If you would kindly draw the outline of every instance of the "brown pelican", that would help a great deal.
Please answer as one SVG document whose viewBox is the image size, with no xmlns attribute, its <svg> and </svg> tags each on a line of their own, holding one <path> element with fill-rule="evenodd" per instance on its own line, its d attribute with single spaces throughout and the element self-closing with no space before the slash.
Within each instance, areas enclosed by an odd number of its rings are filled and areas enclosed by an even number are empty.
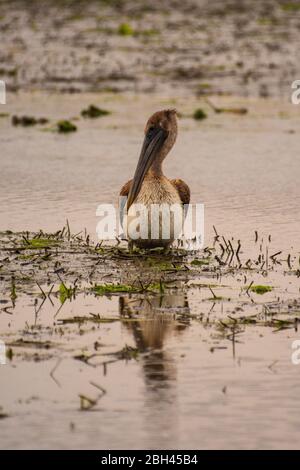
<svg viewBox="0 0 300 470">
<path fill-rule="evenodd" d="M 174 216 L 170 212 L 170 207 L 176 205 L 182 209 L 184 204 L 189 204 L 190 198 L 190 190 L 186 183 L 180 179 L 176 179 L 170 180 L 163 174 L 162 167 L 163 162 L 175 143 L 178 132 L 176 110 L 171 109 L 156 112 L 148 119 L 145 129 L 145 136 L 140 155 L 133 179 L 129 180 L 121 189 L 120 196 L 127 197 L 127 205 L 123 206 L 124 212 L 121 216 L 127 214 L 127 225 L 129 220 L 133 218 L 133 208 L 142 205 L 146 208 L 148 224 L 147 227 L 147 236 L 141 234 L 139 238 L 134 238 L 127 233 L 130 250 L 135 245 L 141 248 L 152 248 L 161 247 L 168 250 L 170 246 L 178 235 L 182 228 L 175 227 Z M 148 209 L 154 205 L 160 205 L 160 209 L 159 220 L 159 233 L 153 236 L 153 231 L 151 234 L 151 223 L 153 228 L 154 223 Z M 163 228 L 169 223 L 170 230 L 168 238 L 162 235 Z M 169 207 L 169 211 L 165 211 L 165 207 Z"/>
</svg>

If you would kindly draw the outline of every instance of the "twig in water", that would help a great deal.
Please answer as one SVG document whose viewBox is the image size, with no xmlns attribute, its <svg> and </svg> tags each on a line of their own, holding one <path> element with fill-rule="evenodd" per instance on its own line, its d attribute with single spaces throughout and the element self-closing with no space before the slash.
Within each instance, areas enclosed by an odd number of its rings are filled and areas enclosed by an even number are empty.
<svg viewBox="0 0 300 470">
<path fill-rule="evenodd" d="M 67 235 L 69 241 L 70 239 L 71 233 L 68 219 L 66 220 L 67 228 Z"/>
<path fill-rule="evenodd" d="M 45 299 L 47 297 L 44 291 L 38 282 L 36 280 L 36 283 L 42 293 L 42 294 L 44 297 Z"/>
<path fill-rule="evenodd" d="M 251 281 L 251 282 L 246 291 L 246 294 L 249 295 L 249 291 L 252 286 L 254 282 L 255 281 Z"/>
<path fill-rule="evenodd" d="M 219 264 L 220 265 L 222 265 L 220 266 L 227 264 L 224 262 L 216 255 L 215 258 Z"/>
<path fill-rule="evenodd" d="M 217 241 L 219 238 L 219 234 L 218 234 L 216 229 L 214 225 L 213 224 L 213 229 L 215 233 L 215 240 Z"/>
<path fill-rule="evenodd" d="M 61 384 L 60 383 L 54 376 L 55 371 L 57 370 L 59 366 L 62 361 L 62 358 L 59 358 L 57 362 L 53 368 L 50 372 L 50 376 L 59 387 L 61 387 Z"/>
<path fill-rule="evenodd" d="M 225 252 L 225 250 L 222 244 L 220 242 L 219 245 L 222 251 L 221 256 L 222 258 Z"/>
<path fill-rule="evenodd" d="M 239 254 L 241 247 L 241 243 L 239 239 L 238 242 L 238 247 L 236 251 L 236 256 L 238 260 L 239 264 L 240 262 Z"/>
<path fill-rule="evenodd" d="M 272 368 L 278 363 L 278 360 L 274 360 L 268 367 L 269 370 L 276 374 L 278 372 Z"/>
<path fill-rule="evenodd" d="M 90 384 L 98 389 L 102 392 L 102 396 L 103 395 L 107 393 L 105 389 L 101 386 L 92 381 L 90 381 Z"/>
<path fill-rule="evenodd" d="M 222 238 L 225 244 L 226 250 L 227 252 L 228 250 L 228 245 L 226 240 L 224 236 L 222 236 Z"/>
<path fill-rule="evenodd" d="M 234 253 L 234 252 L 232 244 L 230 240 L 228 240 L 228 242 L 230 249 L 231 253 L 235 254 Z"/>
<path fill-rule="evenodd" d="M 92 399 L 82 394 L 79 394 L 80 402 L 80 409 L 81 411 L 85 411 L 89 410 L 95 406 L 96 406 L 97 402 L 97 400 Z"/>
<path fill-rule="evenodd" d="M 281 251 L 279 251 L 277 252 L 269 257 L 271 258 L 269 259 L 272 259 L 273 262 L 277 260 L 275 258 L 283 252 Z"/>
<path fill-rule="evenodd" d="M 209 287 L 209 288 L 212 294 L 214 299 L 217 299 L 217 297 L 210 286 Z"/>
</svg>

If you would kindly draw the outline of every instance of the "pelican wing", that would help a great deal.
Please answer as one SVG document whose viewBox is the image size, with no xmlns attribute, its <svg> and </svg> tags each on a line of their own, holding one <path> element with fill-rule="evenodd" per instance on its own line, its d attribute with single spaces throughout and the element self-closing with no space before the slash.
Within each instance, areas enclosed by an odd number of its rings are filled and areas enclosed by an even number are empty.
<svg viewBox="0 0 300 470">
<path fill-rule="evenodd" d="M 132 179 L 130 180 L 124 184 L 122 188 L 121 187 L 120 196 L 124 196 L 128 197 L 129 192 L 131 187 L 132 181 Z"/>
<path fill-rule="evenodd" d="M 131 179 L 123 185 L 120 192 L 119 207 L 119 216 L 122 229 L 123 227 L 123 225 L 124 213 L 128 197 L 129 192 L 132 184 L 132 179 Z"/>
<path fill-rule="evenodd" d="M 179 194 L 182 204 L 189 204 L 190 200 L 190 190 L 188 186 L 183 180 L 179 179 L 172 179 L 174 180 L 170 180 L 171 184 L 176 188 Z"/>
</svg>

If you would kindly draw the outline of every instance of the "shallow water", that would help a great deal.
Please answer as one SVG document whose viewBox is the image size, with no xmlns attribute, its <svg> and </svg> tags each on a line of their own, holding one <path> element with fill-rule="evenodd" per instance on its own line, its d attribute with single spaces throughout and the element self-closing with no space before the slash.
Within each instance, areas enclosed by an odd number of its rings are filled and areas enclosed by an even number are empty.
<svg viewBox="0 0 300 470">
<path fill-rule="evenodd" d="M 59 359 L 54 355 L 47 358 L 48 350 L 39 350 L 39 360 L 33 358 L 34 351 L 23 358 L 17 347 L 13 347 L 16 356 L 10 365 L 1 366 L 1 405 L 12 415 L 1 422 L 1 447 L 6 448 L 169 448 L 299 448 L 299 423 L 298 404 L 300 382 L 298 367 L 291 363 L 292 341 L 299 338 L 299 334 L 291 329 L 274 333 L 271 328 L 249 327 L 233 341 L 224 338 L 211 328 L 195 320 L 175 321 L 169 310 L 183 308 L 199 314 L 200 301 L 193 299 L 195 292 L 187 296 L 171 295 L 159 300 L 164 311 L 149 311 L 149 306 L 139 302 L 139 318 L 134 321 L 118 321 L 93 327 L 86 326 L 77 327 L 62 337 L 56 332 L 49 335 L 50 340 L 58 343 Z M 106 317 L 122 315 L 118 299 L 107 301 L 77 300 L 73 305 L 65 306 L 59 316 L 65 318 L 74 315 L 104 312 Z M 45 330 L 47 324 L 52 324 L 54 309 L 47 305 L 40 313 L 37 324 L 43 324 L 42 330 L 22 335 L 29 341 L 47 337 Z M 80 411 L 79 393 L 93 399 L 97 399 L 99 391 L 92 383 L 104 388 L 106 393 L 91 411 Z M 139 353 L 136 359 L 117 361 L 111 354 L 125 345 L 138 348 Z M 93 349 L 95 341 L 103 345 L 98 348 L 99 356 L 89 361 L 93 366 L 74 360 L 74 354 Z M 33 306 L 21 309 L 17 308 L 18 323 L 34 323 Z M 129 299 L 125 296 L 121 299 L 126 303 Z M 13 321 L 11 331 L 16 329 Z"/>
<path fill-rule="evenodd" d="M 180 286 L 154 296 L 126 294 L 96 297 L 84 291 L 62 305 L 56 294 L 42 304 L 38 286 L 21 289 L 17 281 L 17 300 L 11 314 L 1 310 L 0 319 L 1 335 L 14 351 L 13 360 L 0 368 L 1 383 L 0 404 L 9 417 L 0 421 L 0 447 L 9 448 L 298 448 L 300 425 L 298 409 L 300 383 L 299 367 L 291 363 L 292 341 L 300 338 L 296 328 L 278 329 L 273 326 L 245 325 L 235 335 L 223 333 L 216 325 L 230 316 L 253 315 L 263 318 L 266 310 L 276 304 L 276 318 L 299 318 L 299 279 L 294 272 L 299 266 L 300 216 L 299 113 L 296 107 L 282 102 L 214 97 L 219 106 L 247 106 L 248 115 L 214 114 L 208 107 L 209 118 L 199 124 L 187 116 L 196 106 L 207 106 L 192 99 L 163 97 L 98 95 L 49 95 L 37 94 L 10 95 L 7 111 L 11 113 L 41 115 L 55 120 L 75 116 L 88 104 L 94 103 L 112 110 L 113 115 L 93 121 L 78 120 L 78 133 L 65 136 L 35 128 L 13 128 L 7 118 L 0 118 L 1 158 L 0 162 L 1 180 L 0 193 L 1 207 L 0 230 L 59 230 L 68 218 L 73 234 L 85 228 L 95 238 L 97 203 L 115 201 L 122 184 L 132 176 L 141 144 L 145 119 L 157 108 L 176 106 L 185 116 L 179 121 L 180 131 L 178 141 L 165 166 L 167 176 L 184 178 L 191 187 L 194 202 L 205 202 L 205 245 L 213 245 L 213 224 L 220 234 L 242 240 L 242 261 L 258 255 L 262 238 L 270 254 L 282 249 L 281 264 L 266 272 L 255 269 L 252 273 L 227 270 L 221 277 L 210 271 L 188 272 Z M 94 274 L 93 280 L 129 282 L 133 275 L 128 268 L 117 264 L 112 268 L 109 263 Z M 107 391 L 90 411 L 80 410 L 79 393 L 95 400 L 101 393 L 91 381 Z M 107 319 L 106 323 L 63 323 L 62 319 L 99 314 Z M 258 284 L 274 285 L 274 291 L 261 295 L 244 293 L 251 280 Z M 50 348 L 16 344 L 20 338 L 30 341 L 51 342 Z M 25 262 L 14 267 L 16 276 L 32 274 Z M 46 291 L 53 282 L 57 291 L 57 276 L 50 270 L 50 284 L 43 278 L 41 285 Z M 136 349 L 124 359 L 115 354 L 127 345 Z M 142 260 L 133 270 L 135 277 L 145 275 L 145 266 Z M 87 364 L 74 355 L 99 353 Z M 1 286 L 1 301 L 10 302 L 10 290 Z M 74 271 L 73 282 L 80 268 L 80 258 L 69 268 Z M 286 264 L 287 253 L 291 253 L 292 270 Z M 7 255 L 1 250 L 1 265 Z M 86 269 L 88 261 L 82 261 L 82 270 Z M 256 229 L 259 241 L 254 242 Z"/>
<path fill-rule="evenodd" d="M 300 120 L 298 107 L 281 101 L 263 100 L 241 100 L 230 98 L 219 98 L 212 99 L 219 107 L 247 107 L 250 111 L 244 116 L 225 113 L 215 114 L 202 102 L 191 98 L 180 99 L 131 95 L 126 96 L 112 95 L 50 95 L 37 93 L 12 95 L 4 111 L 13 113 L 45 116 L 51 119 L 50 127 L 59 119 L 81 115 L 80 111 L 90 103 L 95 103 L 113 111 L 112 115 L 101 119 L 77 121 L 80 131 L 68 136 L 43 131 L 39 128 L 12 128 L 8 118 L 0 118 L 1 154 L 1 185 L 0 190 L 1 208 L 0 229 L 53 231 L 63 226 L 67 218 L 73 232 L 86 228 L 92 237 L 96 236 L 96 209 L 99 203 L 116 203 L 121 186 L 132 177 L 141 146 L 143 129 L 146 120 L 152 112 L 160 108 L 176 106 L 186 117 L 199 105 L 205 108 L 209 114 L 208 119 L 199 123 L 187 117 L 180 120 L 178 141 L 165 163 L 165 172 L 170 177 L 181 177 L 189 184 L 192 194 L 192 202 L 200 202 L 205 204 L 205 233 L 207 245 L 213 233 L 212 225 L 216 226 L 220 233 L 236 237 L 244 241 L 253 239 L 255 229 L 262 236 L 273 235 L 274 247 L 288 249 L 292 246 L 296 247 L 300 240 L 299 140 L 297 136 Z"/>
</svg>

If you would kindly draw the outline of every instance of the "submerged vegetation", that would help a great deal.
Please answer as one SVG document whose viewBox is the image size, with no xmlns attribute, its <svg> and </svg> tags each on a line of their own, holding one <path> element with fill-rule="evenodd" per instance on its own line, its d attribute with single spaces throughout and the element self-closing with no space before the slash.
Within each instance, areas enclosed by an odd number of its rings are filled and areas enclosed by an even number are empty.
<svg viewBox="0 0 300 470">
<path fill-rule="evenodd" d="M 196 109 L 193 115 L 194 119 L 197 120 L 202 120 L 207 118 L 207 114 L 200 108 L 197 108 L 199 109 Z"/>
<path fill-rule="evenodd" d="M 57 122 L 57 131 L 60 133 L 68 133 L 77 131 L 77 126 L 70 121 L 66 120 L 62 120 Z"/>
<path fill-rule="evenodd" d="M 259 242 L 259 233 L 255 232 L 254 241 L 258 256 L 249 258 L 243 251 L 242 241 L 220 235 L 216 230 L 213 244 L 196 253 L 177 248 L 165 255 L 161 250 L 146 251 L 138 250 L 132 253 L 119 241 L 107 245 L 92 243 L 85 231 L 73 235 L 68 224 L 56 233 L 14 233 L 9 231 L 0 233 L 0 266 L 1 322 L 7 317 L 12 324 L 16 312 L 31 299 L 34 321 L 26 324 L 23 330 L 10 331 L 7 340 L 9 360 L 13 362 L 27 360 L 41 361 L 52 357 L 60 359 L 65 348 L 72 352 L 74 359 L 93 367 L 121 360 L 137 359 L 142 349 L 126 345 L 123 349 L 105 351 L 105 345 L 96 341 L 93 348 L 80 353 L 72 346 L 74 339 L 101 327 L 109 328 L 117 322 L 135 330 L 145 324 L 149 330 L 154 329 L 157 321 L 179 328 L 185 328 L 193 323 L 218 334 L 218 343 L 223 347 L 224 341 L 235 341 L 236 336 L 243 334 L 246 328 L 265 327 L 277 332 L 289 329 L 297 329 L 300 318 L 300 297 L 272 285 L 280 285 L 280 279 L 289 274 L 291 287 L 298 282 L 299 259 L 291 254 L 284 259 L 281 251 L 273 252 Z M 44 328 L 42 311 L 52 312 L 54 326 Z M 269 293 L 268 300 L 260 299 L 265 293 Z M 73 338 L 70 343 L 65 343 L 71 334 Z M 268 284 L 261 282 L 268 277 Z"/>
<path fill-rule="evenodd" d="M 13 115 L 11 119 L 12 126 L 32 127 L 38 125 L 45 125 L 51 121 L 47 118 L 42 117 L 40 118 L 36 118 L 32 116 L 21 116 Z M 47 128 L 43 128 L 44 131 L 51 131 L 61 133 L 72 133 L 78 130 L 77 126 L 70 120 L 66 119 L 62 119 Z M 88 108 L 82 110 L 80 115 L 85 118 L 95 119 L 101 117 L 111 114 L 111 112 L 105 109 L 96 106 L 92 104 L 87 107 Z M 0 117 L 9 117 L 9 114 L 5 113 L 1 113 Z M 76 115 L 72 120 L 77 120 L 80 118 Z"/>
<path fill-rule="evenodd" d="M 123 36 L 132 36 L 134 34 L 134 30 L 133 29 L 129 23 L 124 23 L 120 24 L 118 29 L 118 33 Z"/>
<path fill-rule="evenodd" d="M 19 126 L 28 127 L 38 125 L 43 125 L 49 122 L 47 118 L 37 118 L 30 116 L 19 116 L 13 115 L 12 118 L 12 124 L 15 126 Z"/>
<path fill-rule="evenodd" d="M 110 111 L 98 107 L 94 105 L 90 105 L 89 107 L 81 111 L 81 114 L 83 117 L 96 118 L 108 115 L 110 114 Z"/>
<path fill-rule="evenodd" d="M 2 260 L 0 264 L 2 283 L 1 294 L 7 299 L 1 308 L 6 312 L 11 312 L 24 296 L 33 294 L 36 288 L 43 303 L 54 296 L 59 298 L 61 306 L 65 304 L 66 300 L 74 301 L 82 294 L 100 297 L 120 296 L 124 295 L 142 298 L 149 296 L 164 296 L 173 293 L 185 295 L 190 291 L 203 293 L 202 302 L 231 302 L 234 308 L 241 295 L 245 303 L 254 294 L 261 296 L 266 293 L 275 293 L 269 302 L 281 303 L 277 297 L 284 294 L 278 289 L 257 281 L 270 277 L 278 270 L 285 272 L 279 259 L 281 251 L 267 256 L 261 245 L 257 259 L 249 258 L 242 253 L 241 242 L 220 236 L 215 229 L 214 245 L 203 250 L 201 255 L 175 248 L 172 252 L 166 255 L 159 250 L 147 251 L 138 250 L 133 253 L 128 252 L 127 247 L 118 242 L 108 245 L 92 244 L 87 235 L 72 234 L 68 224 L 62 229 L 53 234 L 24 232 L 18 234 L 7 232 L 0 233 L 0 250 Z M 289 255 L 285 262 L 287 272 L 296 280 L 299 269 L 297 258 Z M 232 283 L 228 286 L 224 281 L 228 276 L 242 278 L 244 283 Z M 251 299 L 249 310 L 255 305 L 255 301 Z M 206 277 L 209 282 L 197 281 L 201 278 Z M 299 307 L 297 301 L 295 306 L 289 303 L 292 309 Z M 268 310 L 273 309 L 269 304 Z"/>
<path fill-rule="evenodd" d="M 233 356 L 243 337 L 251 329 L 263 338 L 266 328 L 272 334 L 286 331 L 297 330 L 300 319 L 300 296 L 277 287 L 283 277 L 289 275 L 291 287 L 298 285 L 299 258 L 290 253 L 286 258 L 281 251 L 272 251 L 264 245 L 256 232 L 253 238 L 257 253 L 251 257 L 244 251 L 241 241 L 220 235 L 216 228 L 213 243 L 199 252 L 189 252 L 176 247 L 166 255 L 160 250 L 128 252 L 127 246 L 118 240 L 109 244 L 93 244 L 86 232 L 72 233 L 68 224 L 54 233 L 0 232 L 0 320 L 3 339 L 7 344 L 6 356 L 13 366 L 23 361 L 39 362 L 53 360 L 49 376 L 59 388 L 61 377 L 58 370 L 62 361 L 69 360 L 68 367 L 102 368 L 105 376 L 110 365 L 121 361 L 151 364 L 164 355 L 164 338 L 171 330 L 173 335 L 182 334 L 188 327 L 198 328 L 205 336 L 209 352 L 231 348 Z M 96 410 L 107 391 L 99 384 L 91 381 L 92 391 L 76 390 L 80 411 Z M 0 418 L 9 418 L 11 414 L 0 412 Z M 267 301 L 263 295 L 268 292 Z"/>
</svg>

